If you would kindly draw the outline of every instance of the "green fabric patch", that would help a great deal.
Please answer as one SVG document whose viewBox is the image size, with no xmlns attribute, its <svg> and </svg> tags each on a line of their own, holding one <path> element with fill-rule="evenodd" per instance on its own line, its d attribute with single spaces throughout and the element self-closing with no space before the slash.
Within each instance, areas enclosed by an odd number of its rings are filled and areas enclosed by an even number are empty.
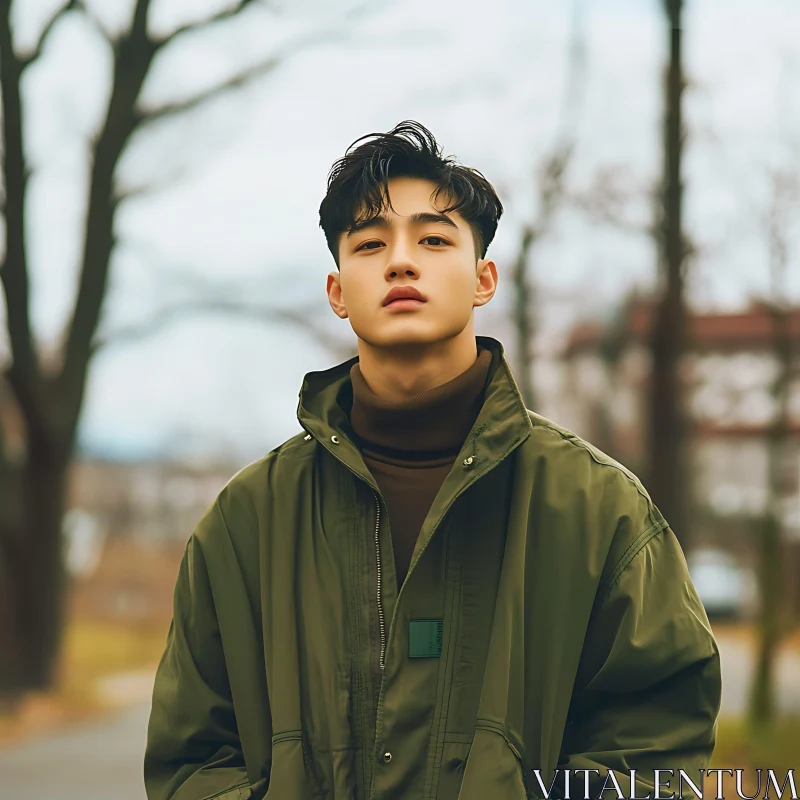
<svg viewBox="0 0 800 800">
<path fill-rule="evenodd" d="M 409 621 L 409 657 L 413 658 L 432 657 L 440 657 L 442 651 L 443 619 L 418 619 Z"/>
</svg>

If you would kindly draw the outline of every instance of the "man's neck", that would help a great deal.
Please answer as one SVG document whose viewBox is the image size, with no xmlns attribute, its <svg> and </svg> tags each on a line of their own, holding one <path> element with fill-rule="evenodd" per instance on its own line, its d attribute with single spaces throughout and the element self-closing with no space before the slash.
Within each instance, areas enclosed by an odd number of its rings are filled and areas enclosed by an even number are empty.
<svg viewBox="0 0 800 800">
<path fill-rule="evenodd" d="M 393 348 L 373 347 L 362 340 L 358 342 L 359 356 L 359 368 L 366 383 L 375 395 L 390 402 L 401 401 L 451 381 L 475 363 L 478 353 L 474 334 L 464 336 L 465 331 L 453 339 L 428 345 L 412 346 L 404 348 Z"/>
</svg>

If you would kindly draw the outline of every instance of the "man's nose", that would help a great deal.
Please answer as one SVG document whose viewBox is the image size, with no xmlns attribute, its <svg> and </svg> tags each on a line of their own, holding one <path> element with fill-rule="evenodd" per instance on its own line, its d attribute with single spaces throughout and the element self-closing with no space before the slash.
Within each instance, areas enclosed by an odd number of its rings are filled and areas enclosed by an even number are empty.
<svg viewBox="0 0 800 800">
<path fill-rule="evenodd" d="M 389 247 L 389 257 L 387 265 L 387 272 L 392 273 L 404 273 L 408 271 L 416 272 L 418 267 L 413 257 L 409 243 L 402 237 L 398 237 Z"/>
</svg>

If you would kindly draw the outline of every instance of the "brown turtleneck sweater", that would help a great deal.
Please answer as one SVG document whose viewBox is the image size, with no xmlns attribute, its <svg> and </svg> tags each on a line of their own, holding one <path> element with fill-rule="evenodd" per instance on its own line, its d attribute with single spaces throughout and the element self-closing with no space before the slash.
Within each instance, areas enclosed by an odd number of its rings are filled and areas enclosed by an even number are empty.
<svg viewBox="0 0 800 800">
<path fill-rule="evenodd" d="M 480 348 L 475 362 L 465 371 L 447 383 L 398 401 L 387 401 L 374 394 L 361 373 L 358 362 L 350 370 L 353 393 L 350 421 L 365 463 L 377 482 L 386 503 L 395 559 L 398 591 L 404 582 L 421 526 L 444 480 L 449 472 L 473 425 L 483 404 L 484 390 L 492 357 L 491 350 Z"/>
</svg>

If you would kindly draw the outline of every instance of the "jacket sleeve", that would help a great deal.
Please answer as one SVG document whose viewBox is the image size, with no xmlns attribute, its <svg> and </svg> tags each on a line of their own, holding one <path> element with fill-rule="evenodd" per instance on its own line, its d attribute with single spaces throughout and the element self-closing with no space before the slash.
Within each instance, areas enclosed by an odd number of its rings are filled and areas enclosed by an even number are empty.
<svg viewBox="0 0 800 800">
<path fill-rule="evenodd" d="M 202 800 L 213 797 L 217 800 L 246 800 L 252 796 L 239 737 L 217 620 L 205 560 L 200 542 L 193 533 L 189 540 L 181 562 L 174 592 L 174 611 L 168 634 L 166 647 L 156 673 L 144 760 L 144 782 L 148 800 Z"/>
<path fill-rule="evenodd" d="M 581 657 L 559 764 L 559 769 L 597 770 L 599 774 L 578 773 L 578 784 L 572 786 L 572 797 L 583 797 L 584 780 L 588 777 L 591 796 L 596 798 L 605 784 L 615 797 L 616 790 L 608 776 L 612 769 L 626 798 L 631 796 L 631 770 L 636 770 L 634 787 L 637 797 L 677 796 L 680 789 L 686 799 L 695 796 L 689 783 L 678 784 L 680 769 L 702 790 L 699 770 L 707 768 L 714 747 L 721 694 L 720 654 L 703 607 L 690 578 L 684 555 L 673 532 L 661 518 L 640 534 L 616 565 L 595 603 Z M 656 769 L 674 771 L 659 773 L 660 793 L 655 793 Z"/>
</svg>

